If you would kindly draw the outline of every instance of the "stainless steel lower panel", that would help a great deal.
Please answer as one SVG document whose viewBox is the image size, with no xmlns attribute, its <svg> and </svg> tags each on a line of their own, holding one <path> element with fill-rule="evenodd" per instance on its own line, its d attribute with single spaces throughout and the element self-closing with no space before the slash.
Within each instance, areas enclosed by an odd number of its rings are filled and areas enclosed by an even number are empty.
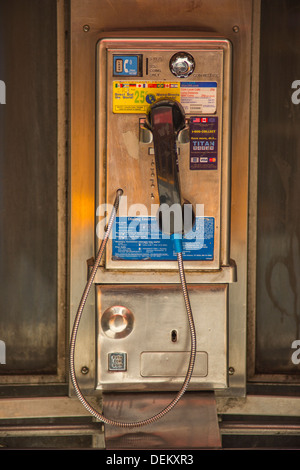
<svg viewBox="0 0 300 470">
<path fill-rule="evenodd" d="M 188 367 L 190 346 L 190 333 L 182 291 L 180 285 L 98 285 L 97 291 L 98 330 L 97 339 L 97 389 L 113 391 L 177 391 L 182 383 Z M 216 285 L 189 285 L 189 294 L 196 328 L 197 342 L 197 354 L 194 373 L 190 383 L 190 390 L 208 390 L 223 389 L 227 387 L 227 293 L 228 287 L 225 283 Z"/>
</svg>

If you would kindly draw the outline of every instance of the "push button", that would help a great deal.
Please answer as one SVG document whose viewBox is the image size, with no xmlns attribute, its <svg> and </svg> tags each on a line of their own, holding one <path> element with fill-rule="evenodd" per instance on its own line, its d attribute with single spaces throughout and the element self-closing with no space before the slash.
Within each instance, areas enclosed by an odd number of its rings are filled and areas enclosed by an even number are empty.
<svg viewBox="0 0 300 470">
<path fill-rule="evenodd" d="M 193 57 L 189 54 L 185 52 L 179 52 L 172 56 L 170 60 L 169 66 L 172 73 L 174 75 L 179 78 L 185 78 L 192 74 L 194 70 L 195 66 L 195 62 Z"/>
<path fill-rule="evenodd" d="M 132 332 L 134 323 L 134 318 L 132 312 L 128 309 L 126 307 L 117 305 L 107 308 L 104 312 L 101 318 L 101 325 L 102 329 L 106 336 L 115 339 L 125 338 L 127 336 Z"/>
<path fill-rule="evenodd" d="M 114 352 L 108 354 L 108 370 L 111 371 L 126 371 L 127 369 L 127 354 L 123 352 Z"/>
</svg>

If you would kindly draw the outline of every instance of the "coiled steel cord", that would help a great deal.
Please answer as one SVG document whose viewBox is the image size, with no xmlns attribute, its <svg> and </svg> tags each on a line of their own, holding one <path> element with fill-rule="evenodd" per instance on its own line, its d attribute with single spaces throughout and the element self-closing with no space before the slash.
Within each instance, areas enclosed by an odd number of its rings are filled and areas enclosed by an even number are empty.
<svg viewBox="0 0 300 470">
<path fill-rule="evenodd" d="M 170 411 L 179 401 L 187 389 L 192 376 L 196 355 L 196 335 L 194 322 L 186 283 L 182 257 L 182 253 L 177 253 L 177 257 L 180 279 L 187 313 L 191 339 L 191 343 L 190 358 L 186 376 L 181 388 L 175 397 L 165 408 L 155 415 L 149 418 L 140 421 L 132 422 L 123 422 L 105 417 L 104 415 L 100 413 L 89 404 L 83 395 L 79 387 L 76 376 L 74 361 L 76 338 L 82 314 L 90 289 L 92 285 L 98 268 L 116 216 L 119 204 L 120 198 L 123 192 L 120 188 L 117 192 L 113 207 L 106 230 L 105 235 L 103 239 L 92 270 L 83 293 L 74 322 L 70 342 L 70 374 L 72 383 L 76 394 L 79 400 L 89 413 L 102 422 L 109 425 L 125 428 L 141 427 L 152 423 L 160 419 Z"/>
</svg>

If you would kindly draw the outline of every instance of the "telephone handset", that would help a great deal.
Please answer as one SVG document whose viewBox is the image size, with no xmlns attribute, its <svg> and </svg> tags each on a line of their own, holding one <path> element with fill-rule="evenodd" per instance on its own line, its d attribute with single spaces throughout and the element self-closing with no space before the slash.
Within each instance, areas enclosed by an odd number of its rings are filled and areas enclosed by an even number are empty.
<svg viewBox="0 0 300 470">
<path fill-rule="evenodd" d="M 185 114 L 183 108 L 178 102 L 169 100 L 159 100 L 151 106 L 147 116 L 147 124 L 153 135 L 153 139 L 158 191 L 160 203 L 159 214 L 159 227 L 162 232 L 171 235 L 175 234 L 180 235 L 191 230 L 194 220 L 194 214 L 192 207 L 188 201 L 182 199 L 180 183 L 176 142 L 179 132 L 185 128 Z"/>
</svg>

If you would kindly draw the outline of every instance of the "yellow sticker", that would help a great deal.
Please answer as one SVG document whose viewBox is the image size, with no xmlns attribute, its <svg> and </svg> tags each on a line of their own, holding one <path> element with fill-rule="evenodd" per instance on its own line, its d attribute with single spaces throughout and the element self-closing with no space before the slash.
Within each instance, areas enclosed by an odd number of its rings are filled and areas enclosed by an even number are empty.
<svg viewBox="0 0 300 470">
<path fill-rule="evenodd" d="M 172 99 L 180 102 L 180 82 L 148 81 L 113 81 L 113 113 L 146 113 L 150 105 L 160 99 Z"/>
</svg>

